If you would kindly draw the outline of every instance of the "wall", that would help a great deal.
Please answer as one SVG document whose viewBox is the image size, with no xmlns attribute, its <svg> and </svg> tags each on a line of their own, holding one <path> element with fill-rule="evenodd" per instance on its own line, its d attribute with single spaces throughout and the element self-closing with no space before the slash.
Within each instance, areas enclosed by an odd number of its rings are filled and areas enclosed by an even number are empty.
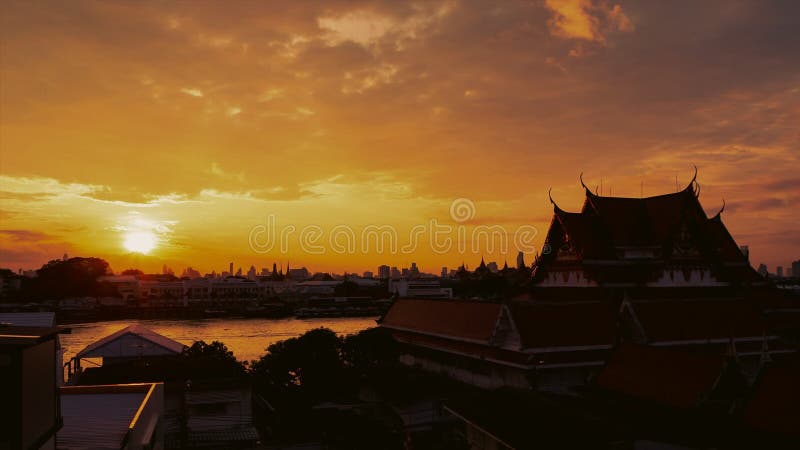
<svg viewBox="0 0 800 450">
<path fill-rule="evenodd" d="M 27 447 L 40 438 L 57 423 L 57 386 L 56 379 L 55 356 L 56 348 L 54 340 L 48 340 L 22 350 L 22 384 L 21 388 L 22 432 L 23 447 Z"/>
</svg>

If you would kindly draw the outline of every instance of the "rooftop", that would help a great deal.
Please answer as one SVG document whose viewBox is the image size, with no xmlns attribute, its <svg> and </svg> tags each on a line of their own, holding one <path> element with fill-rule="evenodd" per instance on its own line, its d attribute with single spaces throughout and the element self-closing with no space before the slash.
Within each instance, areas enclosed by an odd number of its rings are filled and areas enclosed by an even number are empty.
<svg viewBox="0 0 800 450">
<path fill-rule="evenodd" d="M 63 426 L 57 433 L 58 447 L 65 449 L 118 449 L 123 448 L 132 431 L 137 425 L 146 427 L 155 425 L 138 421 L 147 419 L 144 412 L 148 402 L 158 401 L 156 391 L 161 387 L 160 383 L 145 383 L 139 384 L 84 386 L 61 387 L 61 411 L 63 419 Z"/>
<path fill-rule="evenodd" d="M 666 406 L 685 409 L 696 407 L 702 401 L 710 395 L 722 373 L 724 365 L 724 356 L 703 354 L 632 344 L 622 344 L 612 355 L 607 364 L 597 377 L 597 385 L 602 389 L 624 395 L 630 398 L 651 402 Z"/>
<path fill-rule="evenodd" d="M 52 339 L 57 334 L 66 330 L 55 327 L 42 327 L 16 326 L 0 325 L 0 345 L 23 346 L 29 346 L 48 339 Z"/>
<path fill-rule="evenodd" d="M 392 306 L 381 321 L 382 327 L 456 339 L 488 343 L 494 332 L 502 306 L 498 303 L 454 300 L 398 299 Z"/>
<path fill-rule="evenodd" d="M 141 325 L 135 324 L 122 329 L 91 344 L 79 352 L 75 357 L 79 358 L 117 356 L 126 356 L 125 351 L 130 349 L 117 348 L 114 343 L 128 336 L 144 341 L 151 344 L 148 348 L 141 347 L 137 350 L 137 354 L 147 356 L 169 354 L 178 354 L 183 351 L 184 345 L 157 333 Z"/>
</svg>

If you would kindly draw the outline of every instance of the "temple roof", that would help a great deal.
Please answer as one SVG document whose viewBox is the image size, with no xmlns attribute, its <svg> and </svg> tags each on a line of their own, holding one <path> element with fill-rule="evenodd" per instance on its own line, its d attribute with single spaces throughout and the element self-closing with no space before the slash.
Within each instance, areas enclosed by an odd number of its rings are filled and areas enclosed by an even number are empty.
<svg viewBox="0 0 800 450">
<path fill-rule="evenodd" d="M 761 338 L 765 330 L 765 323 L 757 306 L 744 300 L 695 300 L 677 301 L 651 301 L 633 302 L 632 308 L 650 343 L 664 342 L 710 340 L 737 338 Z"/>
<path fill-rule="evenodd" d="M 747 403 L 742 413 L 742 420 L 746 425 L 759 430 L 800 437 L 800 407 L 800 390 L 797 385 L 800 374 L 800 364 L 775 367 L 767 367 L 758 379 L 752 396 Z"/>
<path fill-rule="evenodd" d="M 597 377 L 597 387 L 635 399 L 653 402 L 661 405 L 684 409 L 695 407 L 710 395 L 724 368 L 724 356 L 695 353 L 633 344 L 622 344 L 612 355 L 607 364 Z"/>
<path fill-rule="evenodd" d="M 493 334 L 502 306 L 498 303 L 462 301 L 429 300 L 419 299 L 397 299 L 380 322 L 383 327 L 457 339 L 479 341 L 488 343 Z"/>
<path fill-rule="evenodd" d="M 709 219 L 699 201 L 699 186 L 694 179 L 682 191 L 649 197 L 635 198 L 602 196 L 592 192 L 584 185 L 585 199 L 581 210 L 577 212 L 565 211 L 550 197 L 554 210 L 547 243 L 559 249 L 566 243 L 581 259 L 598 260 L 612 260 L 621 258 L 626 249 L 647 248 L 653 258 L 671 259 L 677 246 L 683 253 L 677 253 L 682 259 L 689 255 L 711 263 L 732 263 L 746 265 L 747 259 L 723 223 L 720 212 Z M 553 252 L 542 251 L 545 262 L 554 258 Z"/>
<path fill-rule="evenodd" d="M 601 302 L 591 302 L 548 304 L 526 303 L 511 304 L 512 316 L 521 338 L 523 348 L 573 347 L 605 345 L 610 346 L 614 344 L 616 333 L 616 316 L 614 310 L 606 304 Z"/>
<path fill-rule="evenodd" d="M 687 212 L 698 213 L 706 217 L 693 191 L 688 188 L 679 192 L 650 197 L 640 198 L 606 197 L 598 196 L 586 190 L 586 200 L 582 209 L 581 214 L 592 213 L 596 214 L 609 233 L 615 245 L 622 246 L 658 245 L 668 239 L 676 226 Z"/>
</svg>

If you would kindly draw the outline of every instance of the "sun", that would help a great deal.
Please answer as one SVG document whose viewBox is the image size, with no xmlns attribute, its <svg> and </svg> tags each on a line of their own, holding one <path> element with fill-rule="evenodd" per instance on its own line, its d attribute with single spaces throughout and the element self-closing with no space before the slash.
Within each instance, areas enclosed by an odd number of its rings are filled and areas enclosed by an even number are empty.
<svg viewBox="0 0 800 450">
<path fill-rule="evenodd" d="M 156 237 L 152 232 L 146 231 L 133 231 L 125 234 L 123 245 L 129 251 L 143 254 L 147 254 L 155 248 L 157 243 Z"/>
</svg>

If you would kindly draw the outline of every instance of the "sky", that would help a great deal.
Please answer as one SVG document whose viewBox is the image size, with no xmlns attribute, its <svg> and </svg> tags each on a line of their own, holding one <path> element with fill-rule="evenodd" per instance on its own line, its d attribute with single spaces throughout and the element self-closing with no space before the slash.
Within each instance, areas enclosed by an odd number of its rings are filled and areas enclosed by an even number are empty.
<svg viewBox="0 0 800 450">
<path fill-rule="evenodd" d="M 425 271 L 438 273 L 442 266 L 477 265 L 481 258 L 514 264 L 519 249 L 529 262 L 541 246 L 552 216 L 548 188 L 562 209 L 578 211 L 584 198 L 578 175 L 607 195 L 638 197 L 673 192 L 687 184 L 698 166 L 702 205 L 711 216 L 726 202 L 722 218 L 739 245 L 749 245 L 752 264 L 787 265 L 800 257 L 800 163 L 800 3 L 793 1 L 607 1 L 603 0 L 477 1 L 455 0 L 412 2 L 343 0 L 295 2 L 32 2 L 11 0 L 0 3 L 0 267 L 33 269 L 60 255 L 103 257 L 117 271 L 132 267 L 158 272 L 165 263 L 178 272 L 188 265 L 205 272 L 226 270 L 231 260 L 238 267 L 306 266 L 313 271 L 374 271 L 379 263 L 402 267 L 415 262 Z"/>
</svg>

